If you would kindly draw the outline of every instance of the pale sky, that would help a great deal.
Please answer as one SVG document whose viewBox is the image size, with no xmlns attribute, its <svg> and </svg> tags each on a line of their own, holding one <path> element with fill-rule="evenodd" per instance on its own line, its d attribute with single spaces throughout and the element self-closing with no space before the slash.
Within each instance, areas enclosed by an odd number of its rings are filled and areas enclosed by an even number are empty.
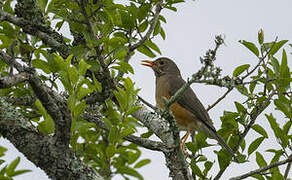
<svg viewBox="0 0 292 180">
<path fill-rule="evenodd" d="M 166 41 L 159 38 L 155 39 L 162 52 L 161 56 L 165 56 L 174 60 L 181 70 L 182 74 L 185 79 L 197 71 L 200 66 L 199 57 L 204 55 L 207 49 L 214 47 L 214 36 L 220 34 L 224 34 L 226 46 L 222 46 L 218 53 L 216 63 L 223 68 L 223 74 L 231 74 L 234 68 L 243 64 L 249 64 L 253 65 L 257 63 L 257 58 L 238 42 L 238 40 L 244 40 L 257 42 L 257 32 L 261 27 L 264 31 L 266 41 L 273 41 L 277 35 L 279 40 L 292 40 L 292 23 L 291 19 L 292 15 L 292 0 L 227 0 L 197 0 L 195 1 L 188 1 L 177 6 L 179 12 L 175 13 L 168 10 L 163 10 L 162 13 L 166 17 L 167 23 L 162 25 L 166 33 Z M 141 59 L 150 59 L 145 56 L 137 54 L 130 61 L 136 73 L 131 76 L 136 84 L 136 88 L 141 88 L 140 95 L 153 104 L 155 104 L 154 93 L 154 75 L 150 68 L 146 68 L 140 65 Z M 164 155 L 160 153 L 142 149 L 142 158 L 148 158 L 152 159 L 152 163 L 144 167 L 139 171 L 143 176 L 145 180 L 168 180 L 168 170 L 165 164 Z M 44 172 L 25 159 L 23 155 L 1 138 L 0 144 L 9 149 L 4 159 L 10 162 L 18 156 L 22 157 L 19 168 L 31 169 L 33 172 L 18 176 L 15 180 L 48 179 Z M 194 84 L 192 87 L 201 101 L 206 107 L 216 101 L 226 90 L 212 86 L 208 86 L 201 84 Z M 228 97 L 209 112 L 216 128 L 220 128 L 220 116 L 222 116 L 224 110 L 236 110 L 233 101 L 241 102 L 243 99 L 237 92 L 233 92 Z M 232 176 L 240 175 L 259 167 L 254 163 L 247 163 L 238 165 L 234 164 L 223 174 L 222 179 L 226 179 Z M 257 121 L 257 122 L 264 126 L 272 140 L 265 140 L 262 145 L 264 149 L 275 147 L 279 148 L 268 123 L 263 113 Z M 213 152 L 214 148 L 208 148 L 202 152 L 207 156 L 216 159 Z M 288 54 L 288 58 L 290 69 L 292 69 L 291 56 L 290 52 L 292 51 L 291 47 L 285 46 Z M 248 134 L 247 139 L 248 144 L 258 136 L 256 133 Z M 263 149 L 259 149 L 263 156 L 270 161 L 272 154 L 263 152 Z M 255 153 L 249 157 L 251 162 L 255 162 Z M 280 114 L 275 114 L 275 117 L 281 120 L 284 117 Z M 272 107 L 264 112 L 269 113 L 275 111 Z M 218 169 L 218 162 L 214 165 Z M 291 171 L 289 176 L 292 177 Z M 114 179 L 121 179 L 117 177 Z"/>
</svg>

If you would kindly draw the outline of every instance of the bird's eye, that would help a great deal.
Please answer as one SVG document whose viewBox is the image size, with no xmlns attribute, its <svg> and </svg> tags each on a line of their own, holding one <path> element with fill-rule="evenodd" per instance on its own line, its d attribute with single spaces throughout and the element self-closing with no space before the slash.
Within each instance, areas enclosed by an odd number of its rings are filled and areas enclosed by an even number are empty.
<svg viewBox="0 0 292 180">
<path fill-rule="evenodd" d="M 164 65 L 164 61 L 160 61 L 159 63 L 160 65 Z"/>
</svg>

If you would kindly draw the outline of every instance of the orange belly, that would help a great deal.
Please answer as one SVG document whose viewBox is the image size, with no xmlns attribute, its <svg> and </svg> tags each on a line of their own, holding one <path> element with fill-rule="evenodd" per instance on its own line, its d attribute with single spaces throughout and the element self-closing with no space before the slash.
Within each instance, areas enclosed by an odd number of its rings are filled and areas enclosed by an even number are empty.
<svg viewBox="0 0 292 180">
<path fill-rule="evenodd" d="M 186 128 L 191 130 L 193 129 L 197 129 L 198 124 L 197 124 L 194 116 L 189 112 L 185 109 L 181 107 L 178 103 L 175 102 L 175 103 L 171 105 L 171 110 L 174 116 L 177 123 L 182 126 Z"/>
</svg>

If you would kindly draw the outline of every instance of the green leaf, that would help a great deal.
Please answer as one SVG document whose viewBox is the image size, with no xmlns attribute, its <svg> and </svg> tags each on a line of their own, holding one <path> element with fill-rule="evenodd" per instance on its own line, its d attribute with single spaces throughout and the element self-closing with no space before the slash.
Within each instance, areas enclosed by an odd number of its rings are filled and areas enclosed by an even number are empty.
<svg viewBox="0 0 292 180">
<path fill-rule="evenodd" d="M 259 51 L 257 47 L 251 42 L 246 41 L 244 40 L 240 40 L 239 43 L 243 44 L 243 45 L 256 55 L 258 58 L 259 54 Z"/>
<path fill-rule="evenodd" d="M 236 68 L 233 72 L 233 77 L 236 77 L 240 75 L 246 70 L 250 67 L 250 64 L 243 64 L 245 65 L 241 65 Z"/>
<path fill-rule="evenodd" d="M 288 98 L 287 98 L 284 96 L 279 96 L 279 99 L 275 99 L 274 102 L 275 106 L 276 104 L 276 109 L 280 110 L 287 118 L 292 119 L 292 108 L 291 103 Z"/>
<path fill-rule="evenodd" d="M 263 141 L 265 138 L 266 137 L 260 137 L 256 139 L 249 145 L 248 151 L 248 155 L 252 154 L 260 145 Z"/>
<path fill-rule="evenodd" d="M 239 85 L 238 85 L 236 86 L 235 86 L 238 91 L 239 92 L 243 95 L 245 96 L 249 96 L 249 94 L 247 88 L 243 86 Z"/>
<path fill-rule="evenodd" d="M 267 166 L 267 163 L 262 155 L 258 152 L 256 152 L 256 161 L 260 168 L 261 167 Z"/>
<path fill-rule="evenodd" d="M 110 127 L 108 139 L 109 143 L 113 144 L 117 141 L 118 135 L 118 131 L 117 127 L 113 126 L 112 127 L 111 129 Z"/>
<path fill-rule="evenodd" d="M 84 111 L 86 104 L 86 103 L 84 100 L 82 101 L 75 106 L 74 111 L 75 112 L 73 112 L 76 117 L 79 117 Z"/>
<path fill-rule="evenodd" d="M 142 21 L 144 22 L 140 24 L 138 28 L 140 33 L 143 33 L 147 28 L 149 24 L 148 21 Z"/>
<path fill-rule="evenodd" d="M 78 71 L 77 70 L 75 66 L 71 66 L 73 67 L 69 67 L 67 73 L 69 74 L 69 78 L 71 82 L 72 85 L 77 84 L 77 83 L 79 79 Z"/>
<path fill-rule="evenodd" d="M 40 122 L 38 126 L 37 125 L 37 129 L 45 134 L 47 134 L 48 135 L 53 133 L 55 128 L 54 127 L 54 123 L 53 119 L 49 116 L 45 116 L 44 119 L 44 121 Z"/>
<path fill-rule="evenodd" d="M 165 32 L 161 26 L 160 33 L 160 34 L 163 40 L 165 40 L 166 36 Z"/>
<path fill-rule="evenodd" d="M 277 168 L 273 168 L 271 169 L 270 170 L 272 176 L 271 179 L 274 180 L 286 180 Z"/>
<path fill-rule="evenodd" d="M 148 47 L 160 54 L 161 54 L 161 52 L 159 48 L 156 44 L 149 40 L 144 43 L 147 47 Z"/>
<path fill-rule="evenodd" d="M 32 172 L 32 170 L 24 169 L 22 170 L 17 170 L 13 172 L 11 176 L 14 177 L 12 176 L 17 176 L 28 172 Z M 0 177 L 0 179 L 1 179 L 1 178 Z"/>
<path fill-rule="evenodd" d="M 252 177 L 259 180 L 265 180 L 265 179 L 262 175 L 258 174 L 255 174 L 250 177 Z"/>
<path fill-rule="evenodd" d="M 204 164 L 205 168 L 203 172 L 206 176 L 207 175 L 209 171 L 212 167 L 214 163 L 210 161 L 206 161 Z"/>
<path fill-rule="evenodd" d="M 277 123 L 275 118 L 274 118 L 272 114 L 269 115 L 265 114 L 265 115 L 269 122 L 271 127 L 273 130 L 274 133 L 277 139 L 278 138 L 280 137 L 281 129 L 279 127 L 278 123 Z"/>
<path fill-rule="evenodd" d="M 270 62 L 272 66 L 274 71 L 275 71 L 276 74 L 279 74 L 280 72 L 280 65 L 278 59 L 274 57 L 272 57 Z"/>
<path fill-rule="evenodd" d="M 126 113 L 127 116 L 138 110 L 142 108 L 142 106 L 134 106 L 130 108 Z"/>
<path fill-rule="evenodd" d="M 196 175 L 202 178 L 204 178 L 204 176 L 200 169 L 193 160 L 190 164 L 191 166 L 192 172 Z"/>
<path fill-rule="evenodd" d="M 76 92 L 77 94 L 77 99 L 80 100 L 84 98 L 86 96 L 92 92 L 92 90 L 90 88 L 86 87 L 86 88 L 81 86 L 79 88 L 78 86 L 78 91 Z"/>
<path fill-rule="evenodd" d="M 288 134 L 289 130 L 290 130 L 292 123 L 291 121 L 289 121 L 284 125 L 283 130 L 284 135 L 285 134 Z"/>
<path fill-rule="evenodd" d="M 231 161 L 231 155 L 230 157 L 229 153 L 227 153 L 225 149 L 223 150 L 222 148 L 218 153 L 217 151 L 217 155 L 220 169 L 224 169 L 228 166 L 230 161 Z"/>
<path fill-rule="evenodd" d="M 86 63 L 82 58 L 79 63 L 79 67 L 78 71 L 80 76 L 84 76 L 88 68 L 89 70 L 90 66 L 90 65 Z"/>
<path fill-rule="evenodd" d="M 247 112 L 246 108 L 240 103 L 239 103 L 235 101 L 234 103 L 235 103 L 236 108 L 239 113 L 241 113 L 246 114 Z"/>
<path fill-rule="evenodd" d="M 32 60 L 32 66 L 34 66 L 36 68 L 40 69 L 46 73 L 46 74 L 50 74 L 51 72 L 50 67 L 48 63 L 44 61 L 39 59 L 34 59 L 36 60 Z"/>
<path fill-rule="evenodd" d="M 7 165 L 5 165 L 0 171 L 0 177 L 4 176 L 5 172 L 6 174 Z M 10 178 L 10 180 L 11 180 L 11 179 Z"/>
<path fill-rule="evenodd" d="M 114 145 L 110 145 L 106 147 L 106 156 L 109 158 L 113 157 L 116 151 L 116 149 Z"/>
<path fill-rule="evenodd" d="M 258 33 L 258 40 L 259 44 L 261 44 L 262 45 L 264 41 L 264 33 L 262 29 L 260 29 Z"/>
<path fill-rule="evenodd" d="M 139 180 L 143 180 L 143 178 L 135 169 L 128 167 L 127 167 L 123 166 L 125 167 L 120 167 L 118 170 L 118 172 L 122 173 L 120 174 L 125 174 L 138 178 Z"/>
<path fill-rule="evenodd" d="M 149 131 L 140 135 L 142 136 L 140 137 L 144 138 L 148 138 L 153 135 L 153 132 Z"/>
<path fill-rule="evenodd" d="M 253 131 L 254 130 L 266 138 L 268 138 L 268 135 L 264 128 L 258 124 L 254 124 L 252 127 Z"/>
<path fill-rule="evenodd" d="M 273 55 L 277 53 L 280 48 L 287 42 L 289 41 L 287 40 L 281 40 L 283 41 L 276 42 L 274 43 L 270 51 L 269 50 L 269 55 Z"/>
<path fill-rule="evenodd" d="M 0 157 L 4 156 L 6 151 L 7 151 L 7 148 L 6 148 L 2 146 L 0 146 Z"/>
<path fill-rule="evenodd" d="M 287 56 L 285 50 L 283 49 L 282 57 L 282 61 L 280 67 L 280 76 L 279 80 L 280 90 L 281 92 L 285 92 L 286 88 L 289 88 L 292 80 L 290 75 L 290 71 L 287 63 Z"/>
<path fill-rule="evenodd" d="M 124 138 L 124 137 L 134 133 L 136 132 L 132 129 L 133 128 L 127 127 L 123 129 L 120 134 L 120 138 Z"/>
<path fill-rule="evenodd" d="M 45 9 L 48 2 L 48 0 L 37 0 L 37 3 L 39 7 L 42 11 L 44 13 L 45 13 Z"/>
<path fill-rule="evenodd" d="M 141 151 L 137 150 L 136 149 L 136 153 L 130 151 L 126 152 L 128 153 L 128 163 L 131 164 L 132 164 L 137 161 L 137 160 L 140 156 L 141 155 Z"/>
<path fill-rule="evenodd" d="M 134 168 L 139 168 L 144 166 L 150 163 L 152 161 L 149 159 L 144 159 L 135 164 Z"/>
<path fill-rule="evenodd" d="M 252 82 L 251 84 L 250 82 L 249 89 L 250 93 L 253 93 L 255 88 L 257 84 L 257 82 Z"/>
<path fill-rule="evenodd" d="M 139 52 L 151 58 L 154 58 L 156 56 L 147 46 L 143 45 L 138 48 L 137 49 Z"/>
<path fill-rule="evenodd" d="M 44 133 L 46 134 L 50 134 L 54 132 L 54 122 L 50 115 L 48 114 L 47 113 L 45 109 L 42 105 L 40 101 L 38 100 L 36 100 L 35 105 L 40 112 L 44 118 L 44 121 L 40 122 L 38 126 L 37 125 L 38 130 L 39 130 Z"/>
<path fill-rule="evenodd" d="M 116 63 L 120 65 L 118 66 L 114 66 L 110 67 L 126 73 L 130 72 L 130 73 L 134 74 L 134 70 L 130 64 L 122 61 L 120 62 Z"/>
<path fill-rule="evenodd" d="M 97 80 L 94 74 L 95 73 L 92 73 L 93 81 L 94 81 L 94 85 L 96 89 L 98 92 L 102 92 L 102 84 L 98 81 Z"/>
<path fill-rule="evenodd" d="M 156 24 L 156 25 L 153 32 L 153 36 L 155 36 L 159 34 L 161 30 L 161 27 L 160 22 L 159 20 Z"/>
<path fill-rule="evenodd" d="M 128 107 L 127 96 L 126 98 L 125 91 L 119 88 L 119 91 L 114 91 L 114 94 L 119 103 L 120 106 L 119 106 L 121 110 L 122 111 L 124 112 Z"/>
<path fill-rule="evenodd" d="M 11 177 L 12 177 L 14 172 L 20 161 L 20 157 L 17 157 L 16 159 L 11 162 L 8 166 L 6 170 L 6 174 Z"/>
</svg>

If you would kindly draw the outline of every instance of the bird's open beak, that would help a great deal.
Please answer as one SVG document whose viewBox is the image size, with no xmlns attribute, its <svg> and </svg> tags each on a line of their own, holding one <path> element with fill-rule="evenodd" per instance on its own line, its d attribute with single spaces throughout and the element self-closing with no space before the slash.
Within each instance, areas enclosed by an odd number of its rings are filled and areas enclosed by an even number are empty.
<svg viewBox="0 0 292 180">
<path fill-rule="evenodd" d="M 152 68 L 154 64 L 153 61 L 146 60 L 142 60 L 142 63 L 141 64 L 145 66 L 148 66 Z"/>
</svg>

